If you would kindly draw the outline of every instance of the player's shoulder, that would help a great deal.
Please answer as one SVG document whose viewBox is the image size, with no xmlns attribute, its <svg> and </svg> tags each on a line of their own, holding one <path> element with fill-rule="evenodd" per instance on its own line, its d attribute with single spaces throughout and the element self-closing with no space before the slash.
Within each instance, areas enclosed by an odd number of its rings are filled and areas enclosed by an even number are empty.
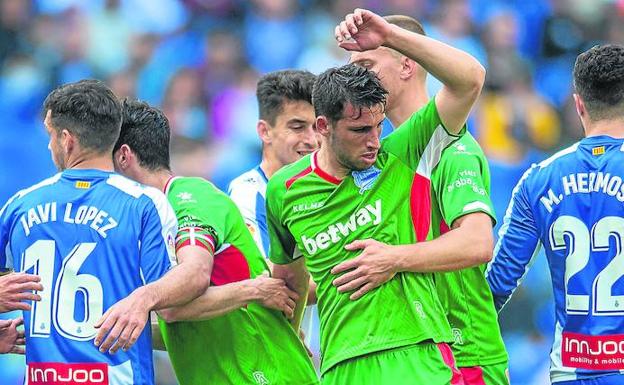
<svg viewBox="0 0 624 385">
<path fill-rule="evenodd" d="M 38 199 L 41 195 L 50 196 L 46 189 L 57 183 L 60 179 L 62 174 L 58 173 L 53 176 L 45 179 L 27 188 L 18 191 L 10 198 L 6 202 L 0 209 L 0 215 L 10 206 L 24 202 L 30 199 Z"/>
<path fill-rule="evenodd" d="M 447 158 L 459 158 L 463 159 L 468 158 L 486 158 L 483 151 L 479 144 L 469 131 L 467 132 L 459 138 L 449 146 L 443 150 L 442 157 L 441 161 Z"/>
<path fill-rule="evenodd" d="M 229 196 L 215 186 L 212 182 L 200 177 L 179 177 L 175 176 L 169 183 L 167 190 L 167 196 L 172 203 L 190 203 L 195 204 L 201 201 L 202 205 L 217 202 L 231 202 Z"/>
<path fill-rule="evenodd" d="M 542 170 L 555 167 L 560 164 L 568 161 L 573 157 L 579 146 L 581 142 L 577 142 L 572 145 L 564 149 L 559 151 L 548 158 L 542 161 L 537 164 L 537 170 Z"/>
<path fill-rule="evenodd" d="M 259 172 L 258 167 L 256 167 L 240 175 L 235 178 L 229 183 L 228 190 L 229 193 L 237 189 L 247 189 L 252 188 L 257 189 L 261 185 L 267 183 L 266 177 Z"/>
<path fill-rule="evenodd" d="M 162 215 L 170 209 L 169 204 L 163 192 L 151 186 L 145 185 L 117 173 L 113 173 L 107 178 L 106 183 L 127 199 L 137 200 L 146 206 L 152 206 L 156 208 L 158 212 Z"/>
<path fill-rule="evenodd" d="M 312 167 L 311 160 L 313 154 L 309 154 L 291 164 L 284 166 L 273 175 L 269 181 L 267 187 L 267 192 L 277 193 L 278 192 L 285 192 L 294 186 L 298 180 L 299 180 L 312 172 Z"/>
</svg>

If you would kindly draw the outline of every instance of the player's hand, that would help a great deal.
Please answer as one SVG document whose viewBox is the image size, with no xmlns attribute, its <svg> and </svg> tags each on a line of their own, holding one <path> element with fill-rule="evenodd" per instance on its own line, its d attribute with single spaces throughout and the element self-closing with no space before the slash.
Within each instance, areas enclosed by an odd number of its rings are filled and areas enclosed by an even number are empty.
<svg viewBox="0 0 624 385">
<path fill-rule="evenodd" d="M 125 352 L 135 343 L 141 334 L 149 319 L 149 313 L 150 309 L 146 307 L 146 302 L 140 293 L 144 293 L 137 290 L 108 309 L 94 326 L 98 331 L 94 341 L 95 346 L 99 347 L 100 352 L 108 352 L 114 355 L 121 347 Z"/>
<path fill-rule="evenodd" d="M 32 291 L 40 291 L 44 290 L 39 276 L 23 273 L 12 273 L 0 277 L 0 313 L 16 310 L 31 311 L 31 304 L 21 301 L 40 301 L 41 297 L 37 294 L 32 293 Z"/>
<path fill-rule="evenodd" d="M 349 51 L 364 51 L 376 49 L 385 43 L 387 38 L 391 33 L 392 27 L 387 21 L 380 16 L 370 11 L 358 8 L 352 13 L 347 15 L 341 23 L 335 27 L 335 37 L 340 47 Z"/>
<path fill-rule="evenodd" d="M 24 330 L 17 330 L 17 327 L 23 324 L 23 317 L 18 317 L 20 318 L 9 320 L 0 320 L 0 354 L 10 353 L 17 354 L 24 354 L 25 352 L 24 346 L 25 344 Z"/>
<path fill-rule="evenodd" d="M 392 252 L 394 247 L 372 239 L 358 240 L 345 246 L 345 249 L 350 251 L 363 250 L 360 255 L 350 260 L 340 263 L 331 270 L 331 274 L 338 274 L 349 271 L 333 281 L 333 285 L 337 287 L 339 292 L 348 292 L 355 291 L 350 297 L 351 300 L 356 300 L 371 290 L 380 286 L 394 277 L 397 272 L 395 264 L 396 258 Z"/>
<path fill-rule="evenodd" d="M 294 312 L 299 295 L 294 291 L 289 288 L 283 280 L 269 277 L 268 274 L 263 274 L 253 279 L 249 280 L 249 284 L 256 292 L 257 301 L 265 307 L 281 311 L 289 318 L 294 317 Z"/>
</svg>

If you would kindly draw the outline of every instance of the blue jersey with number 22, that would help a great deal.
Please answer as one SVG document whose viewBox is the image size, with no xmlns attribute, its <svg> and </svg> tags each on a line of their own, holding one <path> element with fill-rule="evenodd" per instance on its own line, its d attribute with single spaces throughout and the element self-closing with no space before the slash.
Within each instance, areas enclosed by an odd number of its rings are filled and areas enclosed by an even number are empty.
<svg viewBox="0 0 624 385">
<path fill-rule="evenodd" d="M 527 270 L 531 260 L 543 245 L 547 257 L 552 279 L 556 310 L 555 336 L 551 354 L 551 380 L 555 382 L 575 380 L 618 374 L 624 367 L 624 209 L 624 140 L 604 136 L 588 137 L 533 167 L 526 172 L 514 190 L 488 272 L 488 281 L 492 289 L 497 307 L 502 307 L 519 283 Z"/>
</svg>

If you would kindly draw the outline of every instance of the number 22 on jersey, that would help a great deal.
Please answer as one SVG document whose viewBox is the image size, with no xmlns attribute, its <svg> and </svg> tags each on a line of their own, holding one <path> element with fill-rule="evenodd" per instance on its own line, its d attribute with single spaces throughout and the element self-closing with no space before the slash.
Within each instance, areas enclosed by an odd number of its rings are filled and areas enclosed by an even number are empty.
<svg viewBox="0 0 624 385">
<path fill-rule="evenodd" d="M 565 296 L 566 310 L 568 314 L 582 315 L 589 314 L 590 308 L 590 295 L 592 298 L 592 314 L 598 316 L 624 315 L 624 295 L 612 295 L 612 287 L 624 274 L 624 254 L 622 248 L 624 233 L 624 218 L 612 216 L 605 217 L 597 221 L 590 230 L 580 219 L 572 216 L 560 216 L 552 225 L 550 229 L 550 242 L 552 250 L 561 250 L 566 248 L 566 237 L 569 251 L 565 264 Z M 613 259 L 593 278 L 591 294 L 569 294 L 569 282 L 572 277 L 578 274 L 583 275 L 583 271 L 589 262 L 592 252 L 609 251 L 610 237 L 614 238 L 616 250 Z"/>
</svg>

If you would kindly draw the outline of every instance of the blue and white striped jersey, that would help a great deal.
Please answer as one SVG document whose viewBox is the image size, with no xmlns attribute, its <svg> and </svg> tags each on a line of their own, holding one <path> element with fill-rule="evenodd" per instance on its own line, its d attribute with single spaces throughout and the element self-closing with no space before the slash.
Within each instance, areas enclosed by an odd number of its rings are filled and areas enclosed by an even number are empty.
<svg viewBox="0 0 624 385">
<path fill-rule="evenodd" d="M 30 312 L 24 312 L 26 339 L 26 384 L 77 384 L 82 383 L 116 385 L 154 384 L 150 327 L 145 328 L 135 345 L 126 352 L 120 350 L 114 355 L 99 352 L 93 341 L 97 331 L 93 326 L 107 309 L 139 287 L 162 277 L 175 263 L 174 244 L 177 220 L 164 195 L 155 189 L 143 186 L 115 173 L 93 170 L 69 169 L 32 187 L 17 193 L 0 211 L 0 268 L 39 274 L 45 290 L 38 293 L 43 300 L 34 303 Z"/>
<path fill-rule="evenodd" d="M 269 245 L 265 198 L 268 179 L 259 165 L 257 167 L 242 174 L 230 182 L 228 189 L 228 193 L 240 210 L 245 222 L 264 257 L 267 258 Z"/>
<path fill-rule="evenodd" d="M 624 140 L 603 136 L 586 138 L 539 164 L 533 165 L 523 176 L 513 191 L 487 276 L 498 310 L 502 307 L 519 284 L 540 248 L 544 247 L 552 279 L 556 311 L 556 332 L 551 353 L 551 381 L 556 382 L 598 377 L 608 374 L 624 373 L 624 267 Z"/>
</svg>

